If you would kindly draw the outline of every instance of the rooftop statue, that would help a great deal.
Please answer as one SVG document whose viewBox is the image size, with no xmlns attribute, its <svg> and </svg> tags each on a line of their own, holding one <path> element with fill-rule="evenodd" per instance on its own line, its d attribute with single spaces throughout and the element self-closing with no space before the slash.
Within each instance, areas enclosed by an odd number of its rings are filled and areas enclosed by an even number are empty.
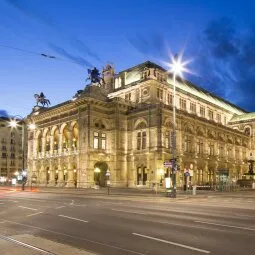
<svg viewBox="0 0 255 255">
<path fill-rule="evenodd" d="M 44 107 L 46 104 L 47 106 L 47 108 L 50 104 L 50 100 L 46 98 L 46 97 L 43 93 L 42 91 L 40 94 L 34 94 L 34 96 L 36 100 L 36 105 L 37 107 L 39 103 Z"/>
<path fill-rule="evenodd" d="M 93 83 L 97 83 L 101 86 L 102 85 L 101 82 L 101 80 L 103 84 L 105 83 L 103 78 L 101 76 L 99 70 L 95 67 L 92 69 L 88 69 L 88 71 L 89 77 L 85 80 L 89 80 Z"/>
</svg>

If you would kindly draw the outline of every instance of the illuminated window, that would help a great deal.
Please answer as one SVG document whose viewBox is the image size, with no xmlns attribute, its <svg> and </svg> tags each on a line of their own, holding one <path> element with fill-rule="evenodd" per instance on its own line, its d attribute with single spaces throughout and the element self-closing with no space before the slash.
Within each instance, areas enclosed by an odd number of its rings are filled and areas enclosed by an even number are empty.
<svg viewBox="0 0 255 255">
<path fill-rule="evenodd" d="M 205 117 L 205 107 L 204 106 L 200 106 L 200 115 L 201 117 Z"/>
<path fill-rule="evenodd" d="M 106 135 L 107 134 L 103 133 L 101 135 L 101 147 L 102 149 L 106 149 Z"/>
<path fill-rule="evenodd" d="M 125 95 L 125 99 L 126 101 L 130 101 L 131 99 L 131 93 L 129 93 Z"/>
<path fill-rule="evenodd" d="M 213 143 L 209 143 L 208 150 L 208 154 L 211 156 L 215 155 L 214 154 L 214 144 Z"/>
<path fill-rule="evenodd" d="M 141 131 L 137 133 L 137 150 L 145 149 L 146 147 L 146 131 Z"/>
<path fill-rule="evenodd" d="M 94 143 L 93 148 L 98 149 L 99 147 L 99 133 L 98 132 L 94 132 Z"/>
<path fill-rule="evenodd" d="M 186 100 L 181 98 L 180 99 L 180 106 L 181 110 L 186 110 Z"/>
<path fill-rule="evenodd" d="M 196 113 L 196 104 L 191 102 L 190 105 L 190 110 L 192 113 Z"/>
</svg>

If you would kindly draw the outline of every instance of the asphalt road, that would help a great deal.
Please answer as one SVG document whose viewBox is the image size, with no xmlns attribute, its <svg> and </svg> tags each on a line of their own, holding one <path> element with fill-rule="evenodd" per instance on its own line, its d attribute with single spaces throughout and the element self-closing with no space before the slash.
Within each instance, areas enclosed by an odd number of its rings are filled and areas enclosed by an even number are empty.
<svg viewBox="0 0 255 255">
<path fill-rule="evenodd" d="M 193 198 L 176 200 L 169 198 L 152 198 L 134 197 L 127 199 L 121 196 L 107 196 L 64 194 L 5 191 L 0 191 L 0 236 L 14 238 L 20 235 L 28 235 L 49 240 L 88 251 L 94 254 L 111 255 L 143 255 L 161 255 L 213 254 L 226 255 L 255 254 L 255 193 L 236 196 L 216 196 L 205 198 Z M 63 254 L 60 249 L 52 254 Z M 51 245 L 45 249 L 51 252 Z M 38 251 L 30 254 L 42 254 Z M 71 255 L 78 253 L 72 251 Z"/>
</svg>

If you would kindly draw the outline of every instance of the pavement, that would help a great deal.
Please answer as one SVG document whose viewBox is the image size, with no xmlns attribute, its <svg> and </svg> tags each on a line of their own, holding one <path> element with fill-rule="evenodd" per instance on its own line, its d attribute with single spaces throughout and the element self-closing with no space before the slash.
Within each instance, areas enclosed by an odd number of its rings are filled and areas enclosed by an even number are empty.
<svg viewBox="0 0 255 255">
<path fill-rule="evenodd" d="M 55 189 L 45 189 L 38 191 L 23 191 L 11 189 L 0 189 L 0 254 L 28 254 L 63 254 L 78 255 L 82 254 L 113 255 L 193 255 L 198 254 L 241 255 L 252 254 L 255 249 L 254 237 L 255 231 L 255 192 L 248 191 L 228 193 L 226 192 L 219 195 L 188 196 L 184 199 L 179 199 L 180 195 L 176 199 L 143 195 L 124 195 L 90 194 L 87 189 L 85 192 L 69 189 L 62 189 L 54 192 Z M 5 238 L 13 239 L 21 243 L 14 242 Z"/>
</svg>

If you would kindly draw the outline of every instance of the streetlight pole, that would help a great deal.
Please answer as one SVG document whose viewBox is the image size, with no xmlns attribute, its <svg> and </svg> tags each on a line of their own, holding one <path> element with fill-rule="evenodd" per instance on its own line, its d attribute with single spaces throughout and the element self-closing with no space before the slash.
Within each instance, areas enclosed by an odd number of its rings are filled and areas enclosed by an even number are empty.
<svg viewBox="0 0 255 255">
<path fill-rule="evenodd" d="M 173 74 L 173 152 L 172 150 L 173 156 L 172 173 L 172 197 L 176 198 L 176 162 L 176 71 L 174 71 Z"/>
<path fill-rule="evenodd" d="M 170 68 L 171 68 L 170 72 L 172 72 L 173 76 L 173 136 L 172 143 L 173 141 L 172 152 L 173 157 L 172 164 L 172 197 L 176 198 L 176 180 L 177 162 L 177 157 L 176 138 L 176 75 L 178 75 L 182 77 L 182 73 L 186 71 L 186 72 L 190 72 L 189 71 L 185 66 L 191 61 L 186 61 L 182 62 L 182 53 L 179 57 L 177 53 L 176 55 L 171 57 L 172 63 L 169 64 Z"/>
</svg>

